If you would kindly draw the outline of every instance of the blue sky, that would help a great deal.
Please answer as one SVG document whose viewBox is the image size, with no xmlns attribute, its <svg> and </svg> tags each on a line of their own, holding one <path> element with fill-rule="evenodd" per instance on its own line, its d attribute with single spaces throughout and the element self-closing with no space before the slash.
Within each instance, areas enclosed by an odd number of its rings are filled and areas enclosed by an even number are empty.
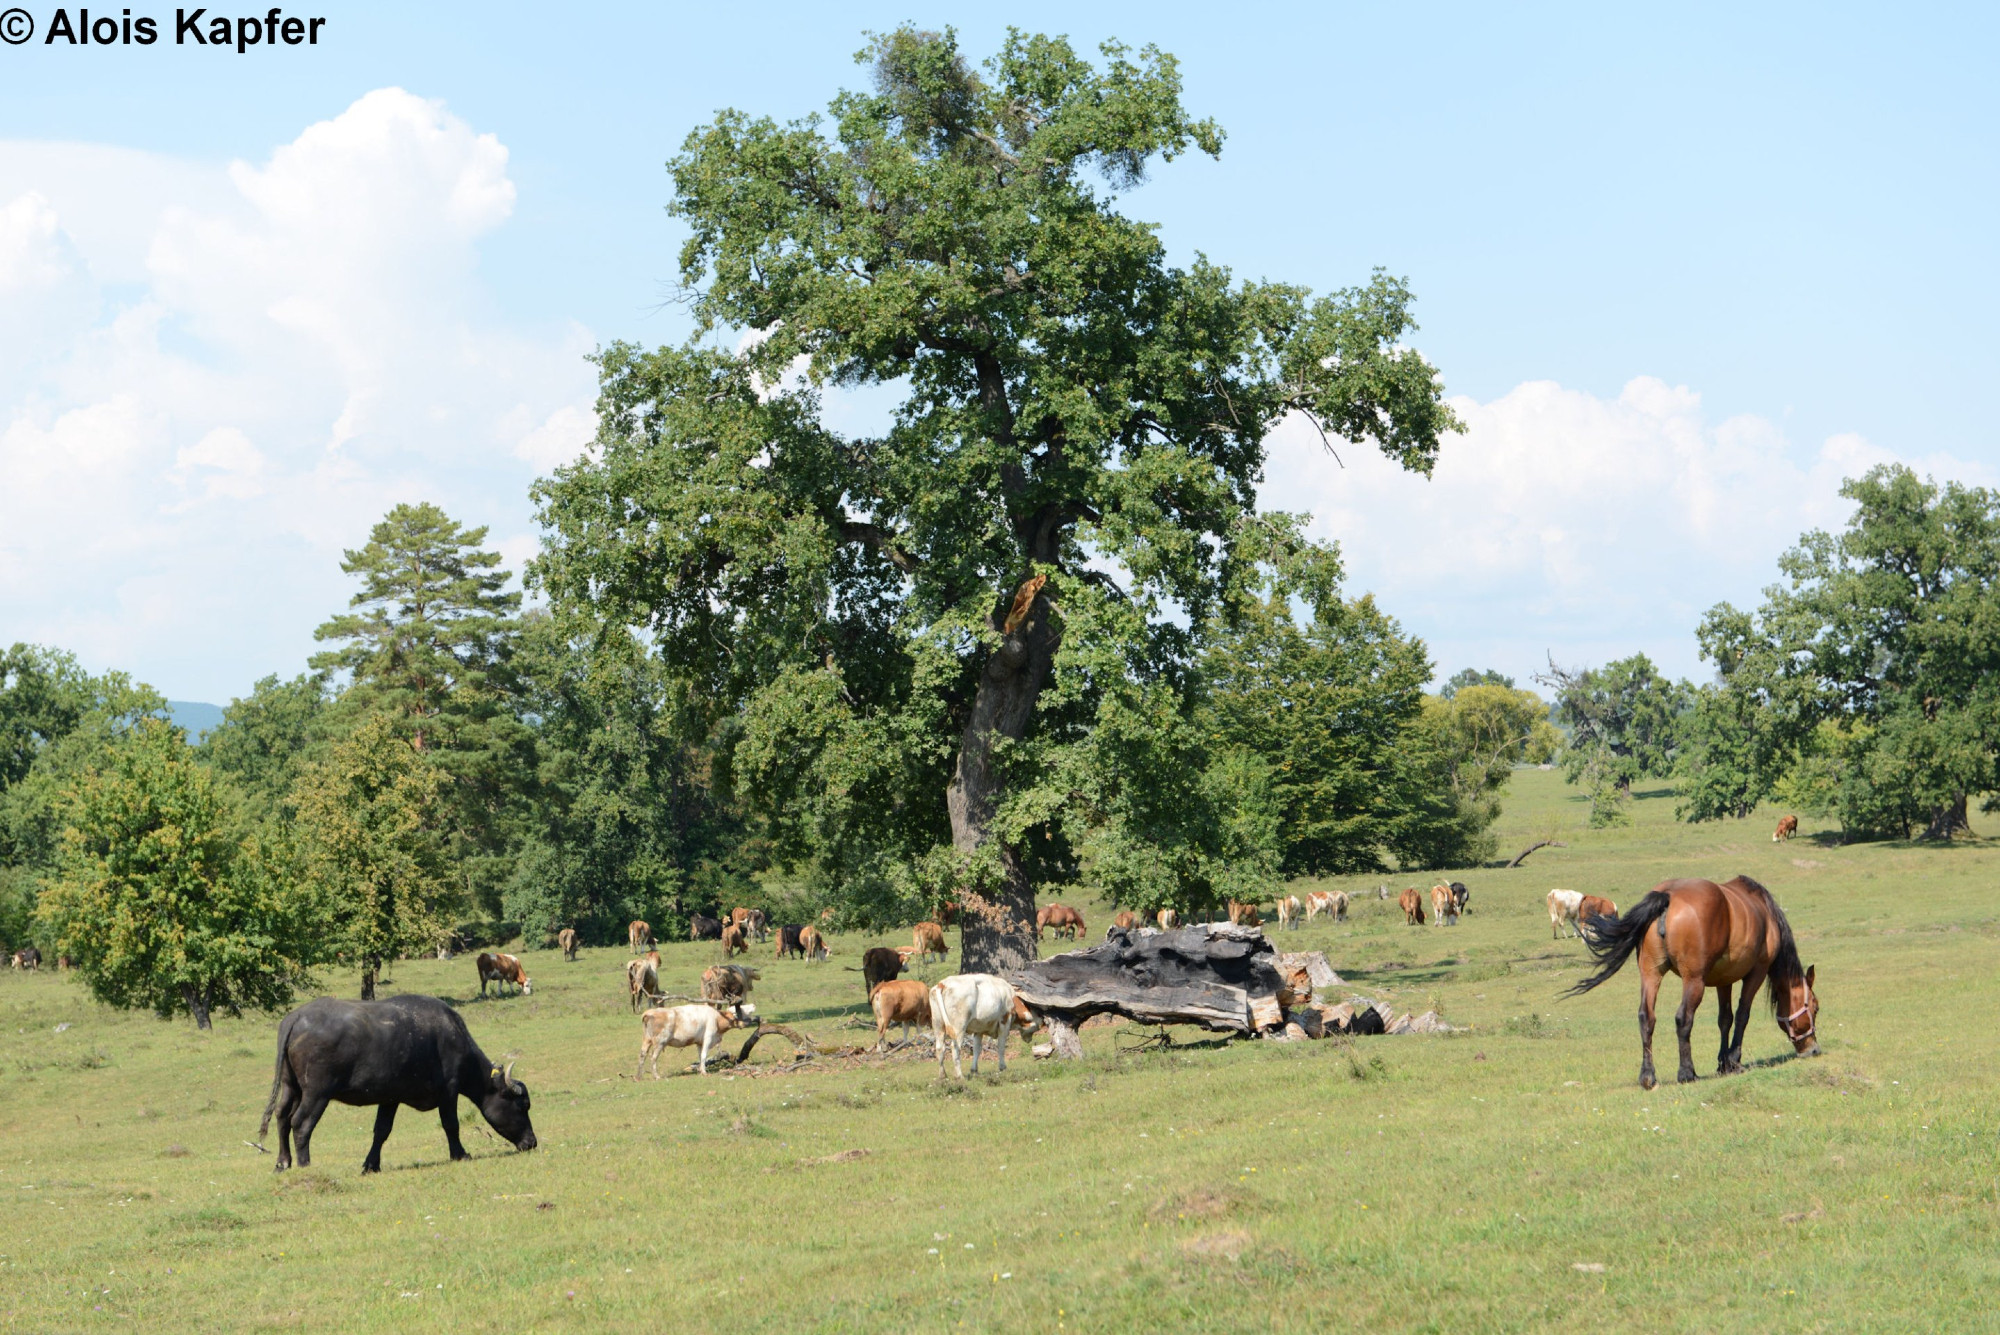
<svg viewBox="0 0 2000 1335">
<path fill-rule="evenodd" d="M 330 6 L 318 49 L 0 47 L 0 310 L 0 510 L 0 638 L 65 643 L 96 667 L 125 666 L 180 698 L 228 699 L 265 673 L 299 670 L 315 624 L 345 599 L 337 559 L 394 500 L 431 497 L 523 557 L 534 549 L 525 485 L 587 432 L 588 348 L 612 337 L 671 342 L 686 331 L 661 297 L 676 267 L 663 161 L 716 107 L 801 116 L 862 75 L 849 61 L 867 28 L 955 25 L 970 53 L 992 51 L 1005 25 L 1160 46 L 1181 56 L 1189 104 L 1228 131 L 1222 159 L 1177 162 L 1126 199 L 1180 257 L 1200 250 L 1246 275 L 1341 287 L 1383 264 L 1419 293 L 1417 338 L 1474 425 L 1427 484 L 1349 455 L 1344 473 L 1285 431 L 1272 454 L 1270 503 L 1311 511 L 1346 550 L 1352 579 L 1428 640 L 1443 672 L 1471 662 L 1525 676 L 1549 652 L 1569 663 L 1645 649 L 1677 673 L 1700 674 L 1690 631 L 1710 603 L 1753 600 L 1802 528 L 1839 522 L 1838 477 L 1886 458 L 1988 485 L 2000 477 L 1982 371 L 1995 360 L 1993 27 L 1989 11 L 1853 9 L 1091 6 L 1009 6 L 682 7 Z"/>
</svg>

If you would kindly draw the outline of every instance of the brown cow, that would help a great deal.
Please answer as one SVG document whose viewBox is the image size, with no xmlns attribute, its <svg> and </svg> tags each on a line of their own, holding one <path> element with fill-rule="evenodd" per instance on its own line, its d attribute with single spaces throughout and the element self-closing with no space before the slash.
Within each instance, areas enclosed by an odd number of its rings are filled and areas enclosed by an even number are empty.
<svg viewBox="0 0 2000 1335">
<path fill-rule="evenodd" d="M 1261 915 L 1256 905 L 1247 902 L 1231 899 L 1227 901 L 1228 918 L 1233 925 L 1255 927 L 1260 927 L 1262 922 Z"/>
<path fill-rule="evenodd" d="M 1591 921 L 1592 917 L 1617 918 L 1618 912 L 1616 904 L 1607 898 L 1586 894 L 1580 898 L 1577 919 L 1580 929 L 1594 932 Z"/>
<path fill-rule="evenodd" d="M 745 929 L 737 924 L 731 923 L 724 927 L 721 936 L 721 943 L 726 959 L 737 953 L 747 953 L 748 947 L 745 938 Z"/>
<path fill-rule="evenodd" d="M 870 998 L 870 1005 L 876 1019 L 878 1036 L 877 1051 L 886 1050 L 886 1032 L 893 1023 L 902 1025 L 902 1041 L 908 1042 L 912 1025 L 930 1029 L 930 1015 L 927 986 L 919 980 L 899 979 L 883 982 L 874 988 Z"/>
<path fill-rule="evenodd" d="M 660 954 L 655 948 L 643 956 L 629 961 L 627 967 L 629 1001 L 634 1012 L 641 1009 L 641 1003 L 659 994 L 658 968 L 660 963 Z"/>
<path fill-rule="evenodd" d="M 799 928 L 799 945 L 805 960 L 811 962 L 816 960 L 824 961 L 830 954 L 821 934 L 815 927 L 809 925 Z"/>
<path fill-rule="evenodd" d="M 1079 939 L 1086 934 L 1085 921 L 1081 914 L 1072 908 L 1061 904 L 1052 904 L 1039 910 L 1036 917 L 1036 936 L 1038 940 L 1044 929 L 1051 930 L 1056 936 L 1066 936 L 1071 939 Z"/>
<path fill-rule="evenodd" d="M 896 979 L 906 967 L 907 957 L 896 949 L 885 947 L 873 947 L 864 952 L 862 970 L 868 996 L 872 996 L 874 989 L 883 982 Z"/>
<path fill-rule="evenodd" d="M 518 958 L 508 954 L 482 952 L 477 959 L 477 967 L 481 983 L 481 995 L 485 996 L 488 983 L 494 983 L 498 994 L 504 996 L 507 985 L 514 985 L 522 995 L 532 994 L 531 984 Z"/>
<path fill-rule="evenodd" d="M 642 920 L 633 920 L 628 926 L 628 940 L 631 951 L 636 954 L 643 948 L 654 945 L 650 925 Z"/>
<path fill-rule="evenodd" d="M 920 960 L 935 954 L 941 959 L 948 959 L 949 953 L 943 929 L 938 923 L 925 921 L 913 925 L 913 943 Z"/>
<path fill-rule="evenodd" d="M 724 964 L 709 967 L 702 975 L 701 994 L 704 999 L 713 1002 L 734 1004 L 743 1001 L 753 990 L 754 982 L 761 976 L 759 971 L 749 966 L 737 964 Z"/>
<path fill-rule="evenodd" d="M 1130 931 L 1139 925 L 1140 920 L 1134 912 L 1127 910 L 1122 910 L 1115 914 L 1112 923 L 1114 927 Z"/>
<path fill-rule="evenodd" d="M 1423 925 L 1425 921 L 1421 894 L 1414 886 L 1404 890 L 1399 897 L 1399 904 L 1406 916 L 1406 925 Z"/>
<path fill-rule="evenodd" d="M 1796 834 L 1798 825 L 1798 819 L 1796 815 L 1786 815 L 1781 818 L 1773 835 L 1773 842 L 1792 839 Z"/>
<path fill-rule="evenodd" d="M 729 921 L 743 929 L 747 938 L 762 942 L 768 934 L 768 918 L 762 909 L 738 907 L 732 910 Z"/>
<path fill-rule="evenodd" d="M 576 961 L 579 942 L 577 932 L 572 928 L 564 928 L 557 935 L 558 945 L 566 961 L 571 962 Z"/>
<path fill-rule="evenodd" d="M 1430 893 L 1435 926 L 1456 925 L 1458 915 L 1456 898 L 1448 884 L 1437 884 L 1432 887 Z"/>
<path fill-rule="evenodd" d="M 1177 928 L 1179 921 L 1177 912 L 1171 908 L 1162 908 L 1157 913 L 1156 920 L 1161 930 L 1165 931 Z"/>
</svg>

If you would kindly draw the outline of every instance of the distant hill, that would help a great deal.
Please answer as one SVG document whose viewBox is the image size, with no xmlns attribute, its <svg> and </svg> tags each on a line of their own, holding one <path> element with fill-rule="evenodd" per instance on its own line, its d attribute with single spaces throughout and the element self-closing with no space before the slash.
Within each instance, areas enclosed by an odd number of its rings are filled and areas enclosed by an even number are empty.
<svg viewBox="0 0 2000 1335">
<path fill-rule="evenodd" d="M 186 731 L 190 742 L 198 743 L 208 731 L 220 725 L 225 720 L 223 707 L 203 702 L 170 701 L 166 704 L 170 721 Z"/>
</svg>

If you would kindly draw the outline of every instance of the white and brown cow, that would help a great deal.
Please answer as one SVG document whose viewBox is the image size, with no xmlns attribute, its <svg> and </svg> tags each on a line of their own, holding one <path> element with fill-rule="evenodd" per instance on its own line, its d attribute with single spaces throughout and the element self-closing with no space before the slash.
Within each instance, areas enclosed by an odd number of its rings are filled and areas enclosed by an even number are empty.
<svg viewBox="0 0 2000 1335">
<path fill-rule="evenodd" d="M 477 958 L 477 968 L 481 983 L 481 995 L 485 996 L 488 983 L 494 984 L 498 994 L 504 996 L 510 984 L 523 995 L 531 994 L 531 983 L 519 959 L 511 954 L 482 952 Z"/>
</svg>

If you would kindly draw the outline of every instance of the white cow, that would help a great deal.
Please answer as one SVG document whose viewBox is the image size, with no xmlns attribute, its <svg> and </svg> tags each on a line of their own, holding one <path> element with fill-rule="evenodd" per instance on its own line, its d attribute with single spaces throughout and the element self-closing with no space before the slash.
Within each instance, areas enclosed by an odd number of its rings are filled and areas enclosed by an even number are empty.
<svg viewBox="0 0 2000 1335">
<path fill-rule="evenodd" d="M 1566 925 L 1574 935 L 1582 936 L 1579 916 L 1582 897 L 1580 892 L 1562 889 L 1552 889 L 1546 897 L 1552 929 L 1552 937 L 1558 939 L 1563 935 L 1563 929 Z"/>
<path fill-rule="evenodd" d="M 964 1079 L 960 1045 L 969 1035 L 974 1043 L 973 1073 L 978 1073 L 983 1035 L 997 1039 L 999 1069 L 1004 1073 L 1007 1036 L 1016 1027 L 1026 1034 L 1040 1027 L 1041 1022 L 1021 1001 L 1010 983 L 991 974 L 962 974 L 947 977 L 931 988 L 929 995 L 930 1016 L 940 1069 L 938 1078 L 942 1079 L 948 1045 L 956 1075 Z"/>
<path fill-rule="evenodd" d="M 706 1063 L 721 1034 L 737 1026 L 740 1021 L 737 1017 L 701 1002 L 651 1009 L 642 1016 L 643 1039 L 640 1062 L 635 1079 L 650 1066 L 655 1079 L 661 1079 L 657 1066 L 658 1057 L 665 1048 L 699 1045 L 698 1071 L 706 1075 Z M 737 1008 L 738 1016 L 754 1013 L 754 1008 L 746 1005 Z"/>
</svg>

